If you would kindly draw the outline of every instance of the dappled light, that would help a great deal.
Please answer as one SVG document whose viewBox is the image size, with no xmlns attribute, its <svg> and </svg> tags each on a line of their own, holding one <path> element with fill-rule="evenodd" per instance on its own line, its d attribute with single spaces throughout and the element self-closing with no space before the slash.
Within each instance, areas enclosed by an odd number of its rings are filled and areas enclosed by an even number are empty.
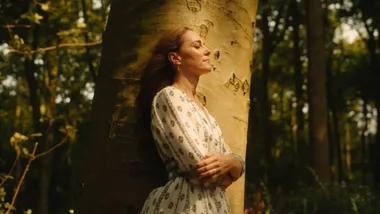
<svg viewBox="0 0 380 214">
<path fill-rule="evenodd" d="M 1 0 L 0 13 L 0 214 L 36 214 L 139 213 L 149 192 L 166 182 L 167 174 L 155 151 L 154 142 L 147 143 L 148 133 L 139 130 L 141 116 L 135 108 L 136 98 L 140 85 L 140 67 L 151 54 L 152 48 L 164 30 L 177 25 L 185 25 L 197 32 L 210 53 L 211 72 L 200 79 L 196 98 L 215 118 L 221 129 L 225 142 L 232 151 L 245 159 L 245 175 L 226 189 L 233 214 L 280 214 L 284 213 L 305 214 L 329 213 L 340 214 L 380 214 L 380 22 L 380 1 L 346 0 L 260 0 L 223 1 L 173 0 L 169 1 L 109 0 Z M 197 213 L 191 209 L 183 207 L 185 213 Z"/>
</svg>

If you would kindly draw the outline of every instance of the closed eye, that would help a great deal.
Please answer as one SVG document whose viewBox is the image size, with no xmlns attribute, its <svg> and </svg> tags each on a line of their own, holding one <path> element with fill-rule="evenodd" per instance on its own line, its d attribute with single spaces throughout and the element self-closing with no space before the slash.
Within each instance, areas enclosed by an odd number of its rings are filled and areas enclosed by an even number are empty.
<svg viewBox="0 0 380 214">
<path fill-rule="evenodd" d="M 201 41 L 198 40 L 193 42 L 193 46 L 197 49 L 200 49 L 198 48 L 202 47 L 202 45 Z"/>
</svg>

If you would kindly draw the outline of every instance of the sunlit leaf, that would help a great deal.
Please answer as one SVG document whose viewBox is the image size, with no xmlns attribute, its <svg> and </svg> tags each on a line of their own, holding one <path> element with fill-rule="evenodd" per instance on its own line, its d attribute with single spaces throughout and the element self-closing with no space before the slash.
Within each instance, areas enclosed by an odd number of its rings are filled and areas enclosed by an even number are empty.
<svg viewBox="0 0 380 214">
<path fill-rule="evenodd" d="M 23 153 L 26 157 L 29 153 L 29 152 L 26 148 L 22 148 Z"/>
<path fill-rule="evenodd" d="M 43 11 L 48 11 L 50 8 L 48 3 L 42 3 L 40 6 Z"/>
<path fill-rule="evenodd" d="M 7 174 L 1 173 L 0 175 L 0 179 L 12 179 L 10 180 L 14 179 L 13 176 Z"/>
<path fill-rule="evenodd" d="M 32 138 L 35 137 L 40 137 L 44 135 L 41 133 L 34 133 L 28 136 Z"/>
<path fill-rule="evenodd" d="M 0 201 L 2 202 L 6 201 L 5 200 L 6 193 L 4 188 L 2 187 L 0 187 Z"/>
<path fill-rule="evenodd" d="M 10 204 L 11 203 L 6 202 L 4 205 L 5 208 L 8 209 L 15 210 L 15 207 Z"/>
<path fill-rule="evenodd" d="M 33 23 L 40 24 L 40 20 L 44 19 L 43 18 L 43 16 L 39 15 L 41 14 L 35 13 L 33 17 L 35 19 L 33 21 L 35 22 Z"/>
</svg>

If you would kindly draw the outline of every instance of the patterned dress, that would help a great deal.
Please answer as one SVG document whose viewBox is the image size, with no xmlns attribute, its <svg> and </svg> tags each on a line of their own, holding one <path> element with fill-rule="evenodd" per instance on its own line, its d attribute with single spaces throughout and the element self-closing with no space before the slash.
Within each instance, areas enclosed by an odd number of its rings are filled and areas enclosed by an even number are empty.
<svg viewBox="0 0 380 214">
<path fill-rule="evenodd" d="M 208 113 L 206 109 L 202 109 L 182 91 L 172 86 L 168 86 L 156 94 L 152 103 L 152 118 L 151 127 L 158 151 L 166 166 L 169 176 L 169 181 L 166 185 L 153 190 L 149 195 L 140 214 L 217 214 L 231 213 L 229 203 L 224 188 L 217 184 L 206 187 L 198 182 L 194 167 L 197 162 L 203 159 L 208 152 L 219 152 L 225 154 L 230 154 L 231 150 L 224 142 L 221 131 L 214 118 Z"/>
</svg>

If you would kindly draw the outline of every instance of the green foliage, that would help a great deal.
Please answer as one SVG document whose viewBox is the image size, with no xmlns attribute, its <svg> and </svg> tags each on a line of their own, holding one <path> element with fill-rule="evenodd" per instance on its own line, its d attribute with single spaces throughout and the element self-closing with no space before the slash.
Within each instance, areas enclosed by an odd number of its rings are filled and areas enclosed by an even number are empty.
<svg viewBox="0 0 380 214">
<path fill-rule="evenodd" d="M 37 164 L 30 168 L 24 183 L 20 189 L 20 199 L 16 201 L 17 213 L 21 213 L 30 209 L 36 212 L 39 198 L 32 196 L 41 190 L 38 184 L 42 172 L 50 171 L 52 179 L 47 192 L 50 202 L 46 206 L 54 207 L 54 213 L 65 214 L 75 206 L 71 203 L 76 196 L 71 192 L 66 191 L 74 188 L 76 177 L 76 170 L 80 164 L 80 158 L 76 155 L 82 147 L 86 133 L 94 85 L 93 78 L 99 66 L 101 48 L 100 44 L 108 10 L 104 4 L 95 7 L 92 0 L 78 1 L 12 0 L 3 0 L 0 6 L 0 23 L 2 29 L 0 33 L 0 150 L 0 165 L 1 181 L 8 180 L 2 187 L 4 191 L 8 193 L 5 199 L 9 202 L 13 196 L 14 185 L 20 178 L 20 172 L 25 166 L 25 161 L 32 159 L 33 143 L 38 142 L 41 151 L 57 144 L 64 136 L 68 135 L 68 143 L 55 150 L 50 169 L 41 169 Z M 14 164 L 15 169 L 11 175 L 7 175 Z M 32 100 L 32 93 L 36 93 L 36 99 Z M 95 41 L 97 45 L 85 46 Z M 30 87 L 34 80 L 35 88 Z M 13 161 L 20 157 L 19 161 Z M 28 76 L 32 72 L 32 77 Z M 4 202 L 1 209 L 5 206 Z"/>
<path fill-rule="evenodd" d="M 363 213 L 370 214 L 375 214 L 380 212 L 380 195 L 378 192 L 374 192 L 368 186 L 354 185 L 347 185 L 343 183 L 342 185 L 334 184 L 323 184 L 323 186 L 313 186 L 309 187 L 305 186 L 301 186 L 292 191 L 286 192 L 280 188 L 275 192 L 271 194 L 267 192 L 265 194 L 271 195 L 269 196 L 263 197 L 265 208 L 265 213 L 272 214 L 281 214 L 285 213 L 290 214 L 312 214 L 323 213 L 346 214 L 359 214 Z"/>
<path fill-rule="evenodd" d="M 265 213 L 311 213 L 380 213 L 379 204 L 379 194 L 373 190 L 372 186 L 363 186 L 357 183 L 372 183 L 370 165 L 371 158 L 362 159 L 362 133 L 366 133 L 366 147 L 363 157 L 369 157 L 375 136 L 373 130 L 376 111 L 374 104 L 379 94 L 377 79 L 372 76 L 375 72 L 371 66 L 369 47 L 378 47 L 375 51 L 379 60 L 379 45 L 370 46 L 364 32 L 379 32 L 379 3 L 375 1 L 326 1 L 326 58 L 332 62 L 328 66 L 332 73 L 329 81 L 338 117 L 339 130 L 333 130 L 330 126 L 330 132 L 340 134 L 340 146 L 345 152 L 331 154 L 331 168 L 336 168 L 338 155 L 342 156 L 344 180 L 354 183 L 349 185 L 325 184 L 316 182 L 315 186 L 298 186 L 299 177 L 293 178 L 298 172 L 296 131 L 297 123 L 293 52 L 292 48 L 297 45 L 300 49 L 302 68 L 302 80 L 305 91 L 303 97 L 305 102 L 304 111 L 305 122 L 303 133 L 308 134 L 307 77 L 307 44 L 305 20 L 305 1 L 297 1 L 300 14 L 300 39 L 298 44 L 294 44 L 292 37 L 293 29 L 288 26 L 291 22 L 290 0 L 279 1 L 268 0 L 260 2 L 257 19 L 255 65 L 252 81 L 251 108 L 255 110 L 250 129 L 252 138 L 250 144 L 255 144 L 247 154 L 248 159 L 256 151 L 258 159 L 247 161 L 247 183 L 251 188 L 254 178 L 252 163 L 257 163 L 261 182 L 266 183 L 262 187 L 262 199 L 265 203 Z M 17 157 L 30 158 L 33 147 L 32 142 L 38 141 L 43 144 L 44 137 L 52 135 L 56 144 L 65 134 L 70 136 L 69 142 L 54 152 L 49 206 L 55 208 L 54 213 L 67 213 L 76 197 L 71 191 L 75 187 L 77 167 L 81 165 L 80 158 L 76 154 L 81 150 L 86 139 L 93 90 L 95 86 L 94 78 L 99 67 L 101 45 L 89 46 L 70 46 L 70 44 L 82 44 L 101 40 L 105 24 L 108 4 L 112 0 L 103 0 L 101 7 L 91 7 L 95 1 L 85 0 L 86 12 L 81 1 L 3 0 L 0 9 L 2 30 L 0 37 L 0 180 L 10 182 L 0 188 L 0 210 L 4 209 L 11 196 L 13 183 L 20 178 L 19 174 L 6 175 Z M 260 145 L 256 144 L 264 130 L 257 121 L 262 119 L 262 110 L 259 105 L 263 103 L 262 73 L 263 69 L 262 61 L 264 53 L 262 23 L 268 20 L 270 35 L 269 41 L 274 47 L 269 60 L 270 69 L 267 92 L 269 100 L 268 139 Z M 39 169 L 31 168 L 20 195 L 24 195 L 15 206 L 27 210 L 36 208 L 38 198 L 29 196 L 38 191 L 35 184 L 39 181 L 41 172 L 48 169 Z M 337 39 L 342 23 L 351 26 L 353 30 L 361 33 L 352 44 L 343 39 Z M 32 108 L 30 80 L 26 77 L 27 72 L 32 72 L 36 84 L 37 108 Z M 363 99 L 367 99 L 368 115 L 363 115 Z M 33 110 L 40 110 L 37 128 Z M 338 141 L 331 137 L 331 144 L 335 149 Z M 366 117 L 370 128 L 363 126 Z M 263 11 L 267 11 L 267 20 L 263 19 Z M 339 181 L 334 170 L 333 181 Z M 275 29 L 276 20 L 282 23 Z M 363 174 L 363 166 L 367 170 L 367 174 Z M 334 6 L 343 3 L 338 9 Z M 375 37 L 380 45 L 379 36 Z M 137 23 L 127 23 L 132 26 Z M 147 9 L 142 6 L 139 10 Z M 60 47 L 63 43 L 68 46 Z"/>
<path fill-rule="evenodd" d="M 303 164 L 310 166 L 313 152 L 309 136 L 309 110 L 307 86 L 308 80 L 308 41 L 306 37 L 305 1 L 288 1 L 297 3 L 299 22 L 298 43 L 294 42 L 293 15 L 292 6 L 286 7 L 282 13 L 279 6 L 283 1 L 260 1 L 257 20 L 255 66 L 252 78 L 250 129 L 248 146 L 247 155 L 247 170 L 246 183 L 248 196 L 255 195 L 255 190 L 261 192 L 260 199 L 266 203 L 266 213 L 379 213 L 379 194 L 375 191 L 374 184 L 380 181 L 373 178 L 379 164 L 376 146 L 380 143 L 375 124 L 379 122 L 378 113 L 380 94 L 378 88 L 379 82 L 380 40 L 378 34 L 380 30 L 378 9 L 380 5 L 378 1 L 325 1 L 324 14 L 326 46 L 324 54 L 327 62 L 326 69 L 322 71 L 327 73 L 327 84 L 319 87 L 328 87 L 327 95 L 328 101 L 328 130 L 330 154 L 328 156 L 332 181 L 336 183 L 346 182 L 351 185 L 324 184 L 317 182 L 312 186 L 308 186 L 309 182 L 310 172 L 302 173 L 299 167 Z M 277 19 L 282 23 L 290 22 L 292 27 L 287 27 L 278 44 L 272 52 L 264 45 L 266 40 L 273 44 L 277 35 L 265 35 L 262 22 L 267 22 L 271 34 L 275 28 Z M 301 82 L 304 93 L 298 102 L 296 95 L 296 86 L 294 51 L 295 46 L 300 48 L 301 73 Z M 307 147 L 304 151 L 299 151 L 299 146 L 297 129 L 299 116 L 296 111 L 299 103 L 303 105 L 302 114 L 304 118 L 303 131 Z M 263 58 L 269 52 L 268 82 L 265 81 Z M 270 111 L 269 117 L 263 119 L 262 109 L 267 105 Z M 308 160 L 300 163 L 298 158 L 306 153 Z M 266 101 L 262 86 L 267 86 L 268 103 Z M 248 206 L 254 207 L 251 200 L 246 196 Z M 268 125 L 262 127 L 264 119 L 268 119 Z M 261 133 L 265 133 L 269 128 L 269 136 L 264 137 Z M 299 183 L 307 183 L 301 187 Z M 261 181 L 265 186 L 258 185 Z M 337 169 L 340 163 L 342 169 Z"/>
</svg>

